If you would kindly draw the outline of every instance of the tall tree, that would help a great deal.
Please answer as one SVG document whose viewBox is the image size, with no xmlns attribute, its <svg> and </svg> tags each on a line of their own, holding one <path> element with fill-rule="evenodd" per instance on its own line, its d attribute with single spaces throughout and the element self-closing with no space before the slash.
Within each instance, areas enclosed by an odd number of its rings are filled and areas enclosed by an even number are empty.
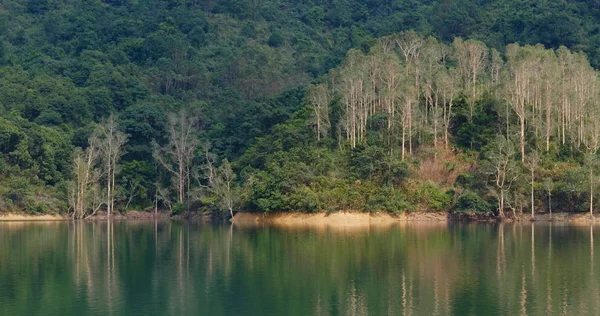
<svg viewBox="0 0 600 316">
<path fill-rule="evenodd" d="M 314 123 L 316 126 L 316 130 L 317 140 L 321 140 L 321 137 L 326 137 L 330 128 L 329 107 L 332 98 L 328 88 L 327 84 L 320 84 L 318 85 L 310 85 L 307 92 L 307 97 L 309 105 L 312 107 L 314 116 Z"/>
<path fill-rule="evenodd" d="M 182 109 L 178 113 L 169 115 L 169 124 L 168 128 L 169 134 L 169 141 L 165 146 L 156 148 L 155 153 L 155 157 L 165 169 L 173 175 L 174 179 L 174 185 L 177 189 L 177 201 L 182 204 L 186 199 L 190 186 L 190 179 L 194 155 L 199 145 L 197 134 L 197 130 L 198 118 L 190 114 L 186 110 Z"/>
<path fill-rule="evenodd" d="M 586 117 L 589 122 L 589 130 L 584 140 L 586 149 L 586 154 L 584 158 L 584 161 L 589 171 L 589 183 L 590 187 L 589 202 L 590 203 L 589 210 L 590 216 L 593 216 L 594 190 L 596 179 L 595 172 L 599 163 L 597 155 L 598 149 L 600 149 L 600 110 L 596 106 L 595 111 L 590 112 Z"/>
<path fill-rule="evenodd" d="M 73 166 L 74 180 L 69 191 L 69 202 L 70 206 L 73 210 L 72 218 L 77 219 L 82 219 L 90 210 L 93 214 L 105 203 L 99 202 L 100 191 L 99 193 L 98 183 L 100 175 L 96 165 L 99 154 L 98 136 L 94 133 L 89 139 L 88 147 L 84 150 L 77 148 L 74 153 Z"/>
<path fill-rule="evenodd" d="M 478 98 L 480 93 L 479 82 L 481 79 L 481 74 L 486 68 L 488 60 L 489 50 L 485 44 L 481 42 L 473 40 L 467 40 L 465 41 L 460 38 L 456 38 L 452 44 L 454 51 L 454 57 L 457 61 L 458 69 L 461 75 L 463 82 L 463 92 L 467 97 L 469 108 L 469 122 L 472 122 L 475 103 Z"/>
<path fill-rule="evenodd" d="M 555 186 L 554 181 L 549 177 L 548 177 L 544 179 L 543 183 L 542 183 L 548 197 L 548 203 L 549 207 L 550 219 L 552 219 L 552 194 L 554 190 Z"/>
<path fill-rule="evenodd" d="M 492 181 L 491 192 L 493 192 L 498 200 L 498 216 L 503 219 L 504 215 L 504 210 L 507 204 L 507 198 L 514 183 L 517 179 L 519 175 L 517 168 L 517 166 L 513 160 L 515 153 L 513 144 L 502 136 L 498 136 L 497 140 L 495 141 L 493 149 L 488 155 L 488 161 L 487 172 L 492 176 Z"/>
<path fill-rule="evenodd" d="M 521 160 L 524 164 L 525 158 L 525 139 L 526 127 L 527 103 L 530 90 L 530 73 L 532 72 L 534 64 L 531 55 L 528 54 L 528 51 L 522 48 L 517 44 L 512 44 L 507 47 L 508 66 L 509 70 L 509 76 L 505 78 L 506 82 L 505 84 L 507 101 L 511 106 L 519 121 L 519 127 Z"/>
<path fill-rule="evenodd" d="M 99 146 L 103 163 L 105 168 L 104 174 L 106 183 L 106 196 L 107 216 L 109 219 L 114 212 L 115 193 L 116 191 L 115 180 L 118 170 L 118 164 L 120 159 L 123 154 L 123 147 L 127 140 L 127 136 L 119 130 L 116 115 L 111 114 L 106 121 L 99 125 Z"/>
<path fill-rule="evenodd" d="M 213 188 L 218 198 L 218 205 L 221 210 L 228 211 L 232 219 L 233 217 L 233 212 L 240 199 L 239 191 L 236 186 L 235 183 L 236 176 L 231 167 L 229 162 L 226 158 L 218 169 Z"/>
<path fill-rule="evenodd" d="M 535 153 L 530 154 L 528 158 L 526 163 L 526 167 L 530 172 L 530 181 L 531 189 L 530 194 L 531 202 L 530 200 L 531 206 L 531 218 L 533 221 L 535 214 L 535 206 L 534 195 L 535 175 L 535 171 L 539 163 L 539 157 L 536 151 Z"/>
</svg>

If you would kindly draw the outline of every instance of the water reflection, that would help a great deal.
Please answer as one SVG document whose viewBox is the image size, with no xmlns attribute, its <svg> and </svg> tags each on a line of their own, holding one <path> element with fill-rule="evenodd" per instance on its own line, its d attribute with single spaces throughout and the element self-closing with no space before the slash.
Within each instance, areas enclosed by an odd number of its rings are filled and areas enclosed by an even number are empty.
<svg viewBox="0 0 600 316">
<path fill-rule="evenodd" d="M 534 223 L 518 224 L 421 225 L 410 224 L 376 227 L 288 227 L 213 225 L 171 222 L 13 223 L 0 223 L 0 314 L 13 315 L 180 315 L 184 314 L 247 315 L 511 315 L 597 315 L 600 308 L 599 281 L 596 270 L 594 234 L 600 227 Z"/>
</svg>

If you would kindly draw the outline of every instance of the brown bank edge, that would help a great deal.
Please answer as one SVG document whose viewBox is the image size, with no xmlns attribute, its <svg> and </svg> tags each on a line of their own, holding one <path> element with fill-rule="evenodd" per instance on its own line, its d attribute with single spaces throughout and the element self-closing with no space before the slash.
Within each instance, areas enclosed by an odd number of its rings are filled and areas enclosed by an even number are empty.
<svg viewBox="0 0 600 316">
<path fill-rule="evenodd" d="M 489 213 L 445 213 L 425 212 L 403 213 L 396 214 L 383 212 L 342 211 L 333 213 L 321 212 L 312 213 L 292 212 L 257 213 L 237 212 L 230 221 L 236 224 L 261 224 L 300 225 L 356 226 L 373 225 L 413 222 L 418 223 L 476 222 L 528 222 L 532 220 L 530 215 L 524 214 L 518 217 L 508 217 L 502 220 Z M 160 213 L 137 211 L 130 211 L 124 214 L 118 213 L 111 216 L 112 220 L 192 220 L 211 221 L 211 216 L 207 214 L 196 213 L 171 216 L 167 213 Z M 588 213 L 571 213 L 561 212 L 554 213 L 552 217 L 547 214 L 536 214 L 533 221 L 540 222 L 556 222 L 590 224 L 600 224 L 600 214 L 591 217 Z M 5 221 L 63 221 L 72 219 L 60 214 L 42 214 L 4 213 L 0 212 L 0 222 Z M 101 212 L 84 220 L 91 221 L 107 220 L 106 213 Z"/>
<path fill-rule="evenodd" d="M 381 212 L 368 213 L 360 212 L 339 212 L 329 213 L 325 212 L 309 213 L 294 212 L 288 213 L 279 212 L 259 214 L 253 213 L 239 212 L 230 220 L 234 225 L 271 224 L 285 226 L 338 226 L 342 227 L 355 226 L 380 225 L 387 225 L 402 222 L 412 222 L 445 223 L 450 219 L 447 213 L 409 213 L 393 214 Z"/>
<path fill-rule="evenodd" d="M 242 212 L 236 213 L 230 221 L 235 224 L 243 225 L 260 224 L 271 224 L 289 226 L 297 225 L 308 226 L 315 225 L 338 226 L 355 226 L 376 225 L 413 222 L 414 223 L 437 223 L 460 222 L 554 222 L 579 223 L 586 224 L 592 223 L 600 224 L 600 215 L 595 215 L 592 217 L 587 213 L 556 213 L 551 217 L 547 214 L 538 214 L 532 219 L 530 215 L 524 214 L 517 217 L 508 217 L 501 220 L 490 213 L 485 214 L 469 213 L 436 213 L 422 212 L 394 214 L 382 212 L 374 212 L 370 213 L 346 211 L 330 213 L 325 212 L 309 213 L 294 212 L 286 213 L 281 212 L 267 213 L 252 213 Z"/>
<path fill-rule="evenodd" d="M 69 220 L 65 216 L 54 214 L 39 214 L 33 215 L 13 213 L 0 213 L 0 222 L 5 221 L 60 221 Z"/>
</svg>

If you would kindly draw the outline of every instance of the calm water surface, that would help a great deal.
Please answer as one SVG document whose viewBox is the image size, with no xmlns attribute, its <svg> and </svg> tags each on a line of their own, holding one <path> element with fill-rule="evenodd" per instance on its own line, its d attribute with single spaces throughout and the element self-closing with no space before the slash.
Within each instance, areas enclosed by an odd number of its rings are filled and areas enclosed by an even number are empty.
<svg viewBox="0 0 600 316">
<path fill-rule="evenodd" d="M 538 224 L 399 225 L 385 228 L 304 228 L 246 227 L 169 222 L 69 223 L 65 222 L 25 223 L 0 222 L 0 315 L 600 315 L 600 239 L 600 227 Z"/>
</svg>

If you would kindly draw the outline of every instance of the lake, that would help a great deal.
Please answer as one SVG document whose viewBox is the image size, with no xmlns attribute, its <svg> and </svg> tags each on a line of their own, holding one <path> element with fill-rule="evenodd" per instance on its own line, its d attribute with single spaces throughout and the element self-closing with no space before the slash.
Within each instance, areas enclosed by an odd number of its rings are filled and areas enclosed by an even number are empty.
<svg viewBox="0 0 600 316">
<path fill-rule="evenodd" d="M 0 315 L 596 315 L 600 314 L 600 244 L 600 227 L 542 223 L 503 224 L 400 224 L 389 227 L 286 228 L 167 222 L 0 222 Z"/>
</svg>

